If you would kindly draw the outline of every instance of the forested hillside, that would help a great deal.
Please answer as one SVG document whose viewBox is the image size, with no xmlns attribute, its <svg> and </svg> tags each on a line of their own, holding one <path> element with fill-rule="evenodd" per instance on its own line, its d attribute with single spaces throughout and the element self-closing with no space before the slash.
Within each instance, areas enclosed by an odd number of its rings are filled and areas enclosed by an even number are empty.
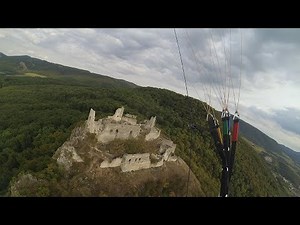
<svg viewBox="0 0 300 225">
<path fill-rule="evenodd" d="M 157 126 L 162 129 L 162 133 L 171 138 L 177 144 L 176 153 L 189 164 L 189 150 L 192 149 L 191 168 L 201 184 L 204 196 L 219 196 L 221 164 L 216 154 L 206 121 L 206 113 L 201 102 L 195 99 L 189 98 L 165 89 L 138 87 L 124 81 L 112 80 L 115 85 L 101 85 L 101 79 L 95 76 L 85 79 L 84 75 L 76 76 L 66 72 L 70 78 L 65 79 L 57 74 L 51 77 L 51 72 L 46 73 L 35 68 L 32 72 L 46 77 L 38 77 L 26 76 L 25 72 L 20 75 L 8 74 L 9 68 L 3 68 L 0 62 L 0 81 L 1 85 L 0 94 L 0 195 L 7 195 L 10 181 L 22 171 L 28 171 L 34 174 L 43 171 L 49 171 L 48 175 L 56 179 L 55 172 L 48 167 L 49 163 L 53 161 L 52 156 L 57 149 L 69 136 L 71 131 L 78 123 L 83 121 L 87 118 L 90 108 L 96 110 L 98 118 L 110 115 L 119 107 L 124 106 L 126 112 L 137 116 L 139 122 L 152 116 L 157 116 Z M 230 196 L 288 196 L 292 195 L 287 183 L 278 175 L 278 171 L 273 170 L 248 140 L 240 137 L 236 155 L 235 166 L 230 189 Z M 189 124 L 196 124 L 200 129 L 196 131 L 189 128 Z M 18 66 L 17 62 L 11 66 Z"/>
</svg>

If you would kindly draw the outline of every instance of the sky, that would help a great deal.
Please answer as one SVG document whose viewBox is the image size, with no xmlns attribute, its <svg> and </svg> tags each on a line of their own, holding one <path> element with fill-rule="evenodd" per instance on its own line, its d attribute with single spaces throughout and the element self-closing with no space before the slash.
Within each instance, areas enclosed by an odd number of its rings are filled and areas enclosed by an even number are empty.
<svg viewBox="0 0 300 225">
<path fill-rule="evenodd" d="M 237 102 L 240 118 L 256 127 L 278 142 L 300 153 L 300 29 L 206 29 L 200 28 L 198 29 L 176 29 L 177 37 L 188 87 L 189 96 L 208 102 L 218 111 L 222 111 L 221 96 L 224 91 L 230 91 L 228 108 L 231 113 L 235 113 Z M 181 94 L 186 95 L 183 73 L 177 44 L 173 29 L 131 29 L 127 28 L 117 29 L 61 29 L 0 29 L 0 52 L 9 55 L 26 55 L 69 66 L 87 70 L 92 72 L 126 80 L 141 86 L 149 86 L 168 89 Z"/>
</svg>

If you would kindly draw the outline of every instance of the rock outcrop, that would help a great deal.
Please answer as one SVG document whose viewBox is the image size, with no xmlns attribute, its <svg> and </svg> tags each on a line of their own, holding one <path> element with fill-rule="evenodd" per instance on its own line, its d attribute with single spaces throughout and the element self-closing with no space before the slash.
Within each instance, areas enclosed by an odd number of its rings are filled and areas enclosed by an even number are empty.
<svg viewBox="0 0 300 225">
<path fill-rule="evenodd" d="M 164 138 L 160 138 L 160 129 L 155 127 L 156 117 L 152 117 L 140 124 L 137 123 L 136 116 L 128 114 L 124 115 L 124 108 L 122 107 L 116 110 L 114 115 L 95 121 L 95 111 L 91 108 L 88 118 L 85 122 L 84 127 L 74 129 L 70 137 L 57 151 L 54 156 L 57 161 L 57 163 L 64 166 L 66 170 L 69 170 L 74 162 L 84 162 L 84 160 L 77 152 L 74 146 L 76 146 L 79 142 L 83 142 L 89 133 L 96 136 L 97 143 L 106 144 L 116 139 L 127 140 L 125 139 L 136 138 L 143 136 L 145 141 L 151 141 L 156 140 L 159 145 L 159 151 L 152 153 L 143 153 L 129 154 L 125 152 L 121 157 L 113 158 L 103 152 L 102 151 L 103 160 L 100 165 L 100 168 L 120 167 L 122 172 L 126 172 L 162 166 L 165 161 L 175 161 L 178 159 L 175 155 L 176 144 L 171 141 Z"/>
</svg>

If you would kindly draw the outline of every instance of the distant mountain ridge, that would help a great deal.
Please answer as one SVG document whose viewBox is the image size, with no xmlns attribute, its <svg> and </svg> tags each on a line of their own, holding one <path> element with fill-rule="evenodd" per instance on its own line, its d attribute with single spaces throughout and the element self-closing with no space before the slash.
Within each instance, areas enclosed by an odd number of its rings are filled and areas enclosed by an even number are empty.
<svg viewBox="0 0 300 225">
<path fill-rule="evenodd" d="M 0 74 L 12 76 L 17 75 L 22 75 L 28 73 L 36 73 L 49 78 L 60 79 L 66 80 L 73 84 L 80 85 L 96 86 L 108 88 L 109 87 L 128 87 L 132 88 L 139 87 L 135 84 L 121 79 L 118 79 L 103 75 L 89 72 L 90 71 L 84 70 L 62 65 L 31 57 L 27 55 L 17 56 L 8 56 L 0 52 Z M 24 64 L 25 66 L 26 69 L 24 69 Z"/>
<path fill-rule="evenodd" d="M 290 157 L 296 162 L 300 165 L 300 152 L 297 152 L 283 145 L 278 143 L 278 142 L 261 131 L 253 126 L 242 120 L 240 120 L 240 131 L 242 135 L 255 144 L 261 147 L 270 152 L 275 152 L 280 154 L 284 153 L 288 155 Z"/>
<path fill-rule="evenodd" d="M 286 154 L 294 160 L 294 161 L 300 165 L 300 153 L 293 150 L 294 149 L 290 149 L 290 148 L 285 146 L 285 145 L 280 144 L 278 145 L 282 147 L 281 148 L 285 153 Z"/>
</svg>

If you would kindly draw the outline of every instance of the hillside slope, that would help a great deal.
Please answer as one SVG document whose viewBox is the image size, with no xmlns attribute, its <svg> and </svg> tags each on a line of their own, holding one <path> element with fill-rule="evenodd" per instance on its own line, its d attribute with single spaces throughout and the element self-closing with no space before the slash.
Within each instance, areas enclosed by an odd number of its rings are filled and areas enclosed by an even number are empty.
<svg viewBox="0 0 300 225">
<path fill-rule="evenodd" d="M 295 195 L 300 196 L 300 153 L 296 152 L 285 146 L 277 143 L 276 141 L 265 134 L 256 128 L 245 122 L 241 120 L 240 127 L 241 134 L 249 140 L 255 148 L 260 148 L 259 154 L 268 161 L 268 165 L 270 166 L 271 170 L 275 171 L 281 176 L 282 176 L 285 181 L 289 186 L 290 189 Z"/>
<path fill-rule="evenodd" d="M 151 141 L 146 141 L 142 136 L 136 139 L 130 138 L 126 140 L 118 140 L 104 144 L 98 142 L 94 134 L 89 133 L 86 123 L 75 128 L 70 137 L 55 153 L 53 157 L 56 161 L 51 164 L 47 169 L 34 175 L 30 173 L 22 173 L 11 183 L 10 190 L 10 196 L 117 196 L 121 197 L 128 196 L 186 196 L 186 187 L 188 168 L 187 164 L 181 159 L 175 156 L 176 161 L 164 160 L 162 165 L 157 165 L 156 158 L 152 158 L 152 153 L 156 153 L 155 147 L 160 143 L 161 137 Z M 205 196 L 200 183 L 192 172 L 190 175 L 188 196 Z M 138 165 L 145 165 L 145 163 L 136 162 L 135 157 L 143 157 L 142 153 L 152 152 L 150 158 L 151 164 L 155 167 L 141 169 L 133 171 L 122 172 L 122 167 L 128 169 L 130 165 L 132 170 Z M 123 157 L 122 159 L 121 168 L 115 164 L 111 167 L 102 167 L 104 160 L 115 161 L 122 155 L 134 160 L 130 161 Z M 49 176 L 49 167 L 56 168 L 56 172 Z M 120 126 L 127 126 L 124 123 Z"/>
<path fill-rule="evenodd" d="M 73 130 L 78 124 L 86 119 L 90 108 L 96 109 L 98 118 L 109 116 L 117 108 L 124 106 L 127 113 L 137 115 L 138 120 L 142 121 L 156 115 L 157 123 L 163 134 L 171 138 L 177 145 L 176 152 L 185 162 L 189 162 L 189 151 L 192 150 L 191 165 L 191 170 L 200 183 L 203 196 L 218 196 L 220 185 L 220 161 L 216 154 L 207 125 L 205 111 L 201 102 L 164 89 L 152 88 L 144 88 L 120 83 L 112 78 L 113 82 L 107 82 L 100 79 L 96 82 L 94 78 L 90 78 L 88 74 L 62 74 L 56 71 L 47 70 L 29 70 L 34 73 L 47 77 L 31 76 L 24 74 L 8 74 L 14 70 L 5 63 L 0 66 L 0 79 L 1 83 L 0 98 L 0 195 L 8 195 L 9 184 L 14 181 L 18 175 L 29 173 L 35 176 L 42 175 L 56 182 L 60 179 L 59 170 L 53 163 L 52 157 L 55 152 L 68 138 Z M 288 167 L 294 168 L 296 173 L 300 172 L 293 167 L 293 161 L 287 160 L 278 162 L 273 166 L 261 155 L 256 147 L 252 145 L 251 140 L 241 137 L 238 143 L 234 172 L 230 189 L 230 196 L 289 196 L 296 195 L 290 189 L 289 183 L 286 182 L 279 172 L 285 171 L 289 175 Z M 196 124 L 200 129 L 194 132 L 188 128 L 191 123 Z M 25 63 L 28 71 L 31 67 L 29 63 Z M 1 55 L 0 61 L 6 57 Z M 119 85 L 110 85 L 115 82 Z M 12 64 L 14 69 L 17 64 Z M 296 183 L 298 178 L 294 177 Z M 66 190 L 71 190 L 71 186 Z"/>
</svg>

